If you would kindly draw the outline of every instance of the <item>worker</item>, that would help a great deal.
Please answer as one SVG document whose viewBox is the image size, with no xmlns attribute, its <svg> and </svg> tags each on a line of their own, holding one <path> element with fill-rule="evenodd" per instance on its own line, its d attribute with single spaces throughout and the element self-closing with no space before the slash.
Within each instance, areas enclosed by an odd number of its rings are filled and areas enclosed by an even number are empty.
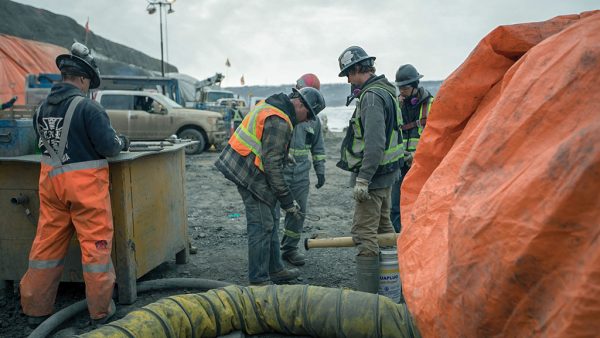
<svg viewBox="0 0 600 338">
<path fill-rule="evenodd" d="M 405 151 L 404 164 L 401 168 L 401 174 L 398 180 L 392 187 L 392 197 L 391 218 L 395 231 L 399 233 L 401 231 L 400 206 L 400 187 L 404 177 L 410 169 L 416 148 L 426 123 L 427 117 L 432 105 L 434 98 L 426 89 L 419 85 L 419 80 L 423 77 L 412 64 L 406 64 L 399 67 L 396 73 L 395 83 L 399 90 L 399 99 L 403 120 L 402 131 Z"/>
<path fill-rule="evenodd" d="M 227 112 L 227 118 L 230 122 L 230 131 L 232 135 L 234 130 L 236 130 L 241 123 L 243 119 L 243 117 L 242 113 L 238 107 L 238 103 L 236 101 L 232 101 L 230 105 L 230 107 Z"/>
<path fill-rule="evenodd" d="M 6 102 L 1 104 L 0 110 L 5 110 L 3 109 L 11 108 L 14 104 L 18 98 L 17 96 L 13 96 L 10 100 Z"/>
<path fill-rule="evenodd" d="M 248 271 L 250 285 L 265 285 L 273 283 L 289 282 L 294 280 L 301 274 L 297 268 L 286 269 L 281 258 L 275 209 L 277 201 L 289 216 L 301 218 L 301 209 L 284 179 L 283 168 L 288 155 L 287 150 L 292 136 L 293 126 L 308 119 L 316 119 L 318 114 L 325 106 L 325 102 L 320 92 L 313 88 L 307 87 L 299 90 L 294 88 L 291 95 L 279 94 L 272 95 L 249 112 L 229 140 L 228 144 L 221 153 L 215 164 L 225 177 L 236 184 L 245 206 L 248 237 Z"/>
<path fill-rule="evenodd" d="M 34 328 L 52 313 L 58 286 L 64 267 L 64 261 L 71 238 L 75 231 L 81 248 L 83 276 L 86 287 L 87 304 L 93 326 L 104 323 L 115 313 L 115 305 L 112 299 L 115 275 L 111 257 L 113 233 L 113 222 L 109 192 L 109 175 L 107 157 L 115 156 L 128 148 L 129 142 L 126 137 L 117 135 L 111 125 L 107 114 L 101 105 L 85 97 L 88 91 L 99 86 L 100 78 L 97 66 L 87 47 L 79 43 L 73 43 L 70 54 L 59 55 L 56 59 L 56 64 L 61 73 L 62 82 L 54 84 L 48 96 L 35 113 L 33 124 L 40 141 L 40 148 L 42 152 L 39 185 L 40 208 L 37 229 L 29 257 L 29 266 L 20 283 L 21 303 L 30 327 Z"/>
<path fill-rule="evenodd" d="M 340 77 L 347 77 L 352 89 L 348 104 L 355 98 L 359 99 L 342 144 L 341 159 L 337 166 L 352 173 L 350 182 L 353 187 L 353 198 L 356 199 L 351 233 L 358 250 L 356 261 L 358 290 L 377 294 L 379 286 L 379 274 L 372 271 L 379 271 L 379 247 L 376 234 L 395 233 L 390 220 L 391 185 L 397 180 L 400 167 L 403 163 L 404 152 L 400 127 L 402 121 L 394 85 L 387 80 L 384 75 L 375 76 L 374 56 L 369 56 L 360 46 L 350 46 L 339 56 Z"/>
<path fill-rule="evenodd" d="M 298 244 L 301 238 L 305 217 L 310 184 L 309 173 L 311 165 L 309 156 L 311 152 L 314 169 L 317 177 L 316 189 L 320 189 L 325 183 L 325 153 L 320 120 L 317 118 L 298 123 L 293 130 L 289 151 L 291 158 L 284 170 L 284 177 L 294 197 L 299 203 L 301 211 L 301 217 L 297 218 L 289 214 L 285 216 L 284 232 L 281 244 L 282 259 L 297 267 L 305 264 L 305 255 L 298 251 Z M 316 75 L 309 73 L 303 75 L 297 80 L 295 89 L 299 90 L 306 87 L 310 87 L 320 90 L 320 81 Z"/>
</svg>

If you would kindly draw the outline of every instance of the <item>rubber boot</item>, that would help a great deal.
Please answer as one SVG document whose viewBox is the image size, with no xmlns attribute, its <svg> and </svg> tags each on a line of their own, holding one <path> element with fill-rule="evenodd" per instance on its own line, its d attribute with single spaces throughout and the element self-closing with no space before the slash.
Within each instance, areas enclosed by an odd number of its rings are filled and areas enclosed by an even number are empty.
<svg viewBox="0 0 600 338">
<path fill-rule="evenodd" d="M 379 289 L 379 256 L 356 256 L 357 290 L 370 293 L 377 294 Z"/>
</svg>

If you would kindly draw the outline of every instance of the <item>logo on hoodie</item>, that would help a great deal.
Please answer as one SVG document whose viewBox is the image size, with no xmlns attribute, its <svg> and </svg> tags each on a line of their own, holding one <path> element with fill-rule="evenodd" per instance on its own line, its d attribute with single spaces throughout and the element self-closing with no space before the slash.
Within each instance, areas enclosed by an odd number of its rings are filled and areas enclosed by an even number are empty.
<svg viewBox="0 0 600 338">
<path fill-rule="evenodd" d="M 40 134 L 40 139 L 37 145 L 41 148 L 44 144 L 41 138 L 45 139 L 49 146 L 56 152 L 58 152 L 59 145 L 62 133 L 63 128 L 62 127 L 63 121 L 63 117 L 43 117 L 40 126 L 41 131 Z M 68 143 L 65 146 L 65 153 L 61 159 L 63 162 L 67 161 L 70 157 L 66 154 L 66 149 L 68 149 Z M 44 153 L 49 155 L 47 148 Z"/>
</svg>

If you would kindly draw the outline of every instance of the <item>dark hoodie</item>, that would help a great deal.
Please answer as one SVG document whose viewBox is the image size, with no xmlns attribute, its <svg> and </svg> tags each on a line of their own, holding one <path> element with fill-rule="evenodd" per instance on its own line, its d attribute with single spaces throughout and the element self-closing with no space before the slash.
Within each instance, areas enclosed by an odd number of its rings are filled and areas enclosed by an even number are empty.
<svg viewBox="0 0 600 338">
<path fill-rule="evenodd" d="M 111 125 L 107 114 L 100 104 L 85 97 L 78 105 L 74 112 L 68 134 L 67 142 L 62 160 L 63 164 L 67 164 L 101 159 L 118 155 L 122 147 L 120 140 Z M 66 83 L 58 83 L 53 86 L 49 95 L 43 103 L 33 122 L 35 131 L 39 134 L 38 124 L 49 145 L 57 152 L 65 115 L 72 98 L 76 96 L 84 96 L 83 92 L 73 85 Z M 40 138 L 39 145 L 43 154 L 48 157 L 49 155 L 44 145 Z"/>
<path fill-rule="evenodd" d="M 294 200 L 290 190 L 284 179 L 283 172 L 284 164 L 287 158 L 288 147 L 292 134 L 292 130 L 284 120 L 276 116 L 270 116 L 265 121 L 261 142 L 262 152 L 261 156 L 264 169 L 264 174 L 254 164 L 255 156 L 252 152 L 247 156 L 243 156 L 238 153 L 228 144 L 221 153 L 215 164 L 225 177 L 238 185 L 249 190 L 256 198 L 273 207 L 278 200 L 284 208 L 290 206 Z M 294 106 L 288 96 L 282 93 L 270 96 L 265 102 L 283 111 L 290 119 L 293 125 L 297 123 Z"/>
</svg>

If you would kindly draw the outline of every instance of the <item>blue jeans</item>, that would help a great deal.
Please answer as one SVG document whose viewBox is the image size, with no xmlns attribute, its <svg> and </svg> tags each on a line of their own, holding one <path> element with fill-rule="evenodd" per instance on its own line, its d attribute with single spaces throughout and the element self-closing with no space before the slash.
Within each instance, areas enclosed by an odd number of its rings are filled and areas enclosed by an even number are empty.
<svg viewBox="0 0 600 338">
<path fill-rule="evenodd" d="M 278 232 L 275 211 L 275 206 L 272 207 L 256 198 L 250 191 L 242 187 L 238 186 L 238 190 L 244 203 L 245 207 L 247 223 L 248 243 L 248 277 L 250 283 L 260 283 L 270 280 L 270 274 L 280 272 L 285 268 L 280 256 Z"/>
<path fill-rule="evenodd" d="M 305 217 L 303 216 L 299 219 L 293 216 L 286 214 L 285 217 L 284 232 L 281 244 L 281 250 L 283 254 L 289 254 L 298 249 L 298 244 L 301 238 Z M 308 178 L 293 182 L 295 180 L 286 177 L 286 181 L 290 188 L 295 199 L 298 203 L 302 212 L 306 214 L 310 182 Z M 277 218 L 279 221 L 280 209 L 279 202 L 277 205 Z"/>
</svg>

